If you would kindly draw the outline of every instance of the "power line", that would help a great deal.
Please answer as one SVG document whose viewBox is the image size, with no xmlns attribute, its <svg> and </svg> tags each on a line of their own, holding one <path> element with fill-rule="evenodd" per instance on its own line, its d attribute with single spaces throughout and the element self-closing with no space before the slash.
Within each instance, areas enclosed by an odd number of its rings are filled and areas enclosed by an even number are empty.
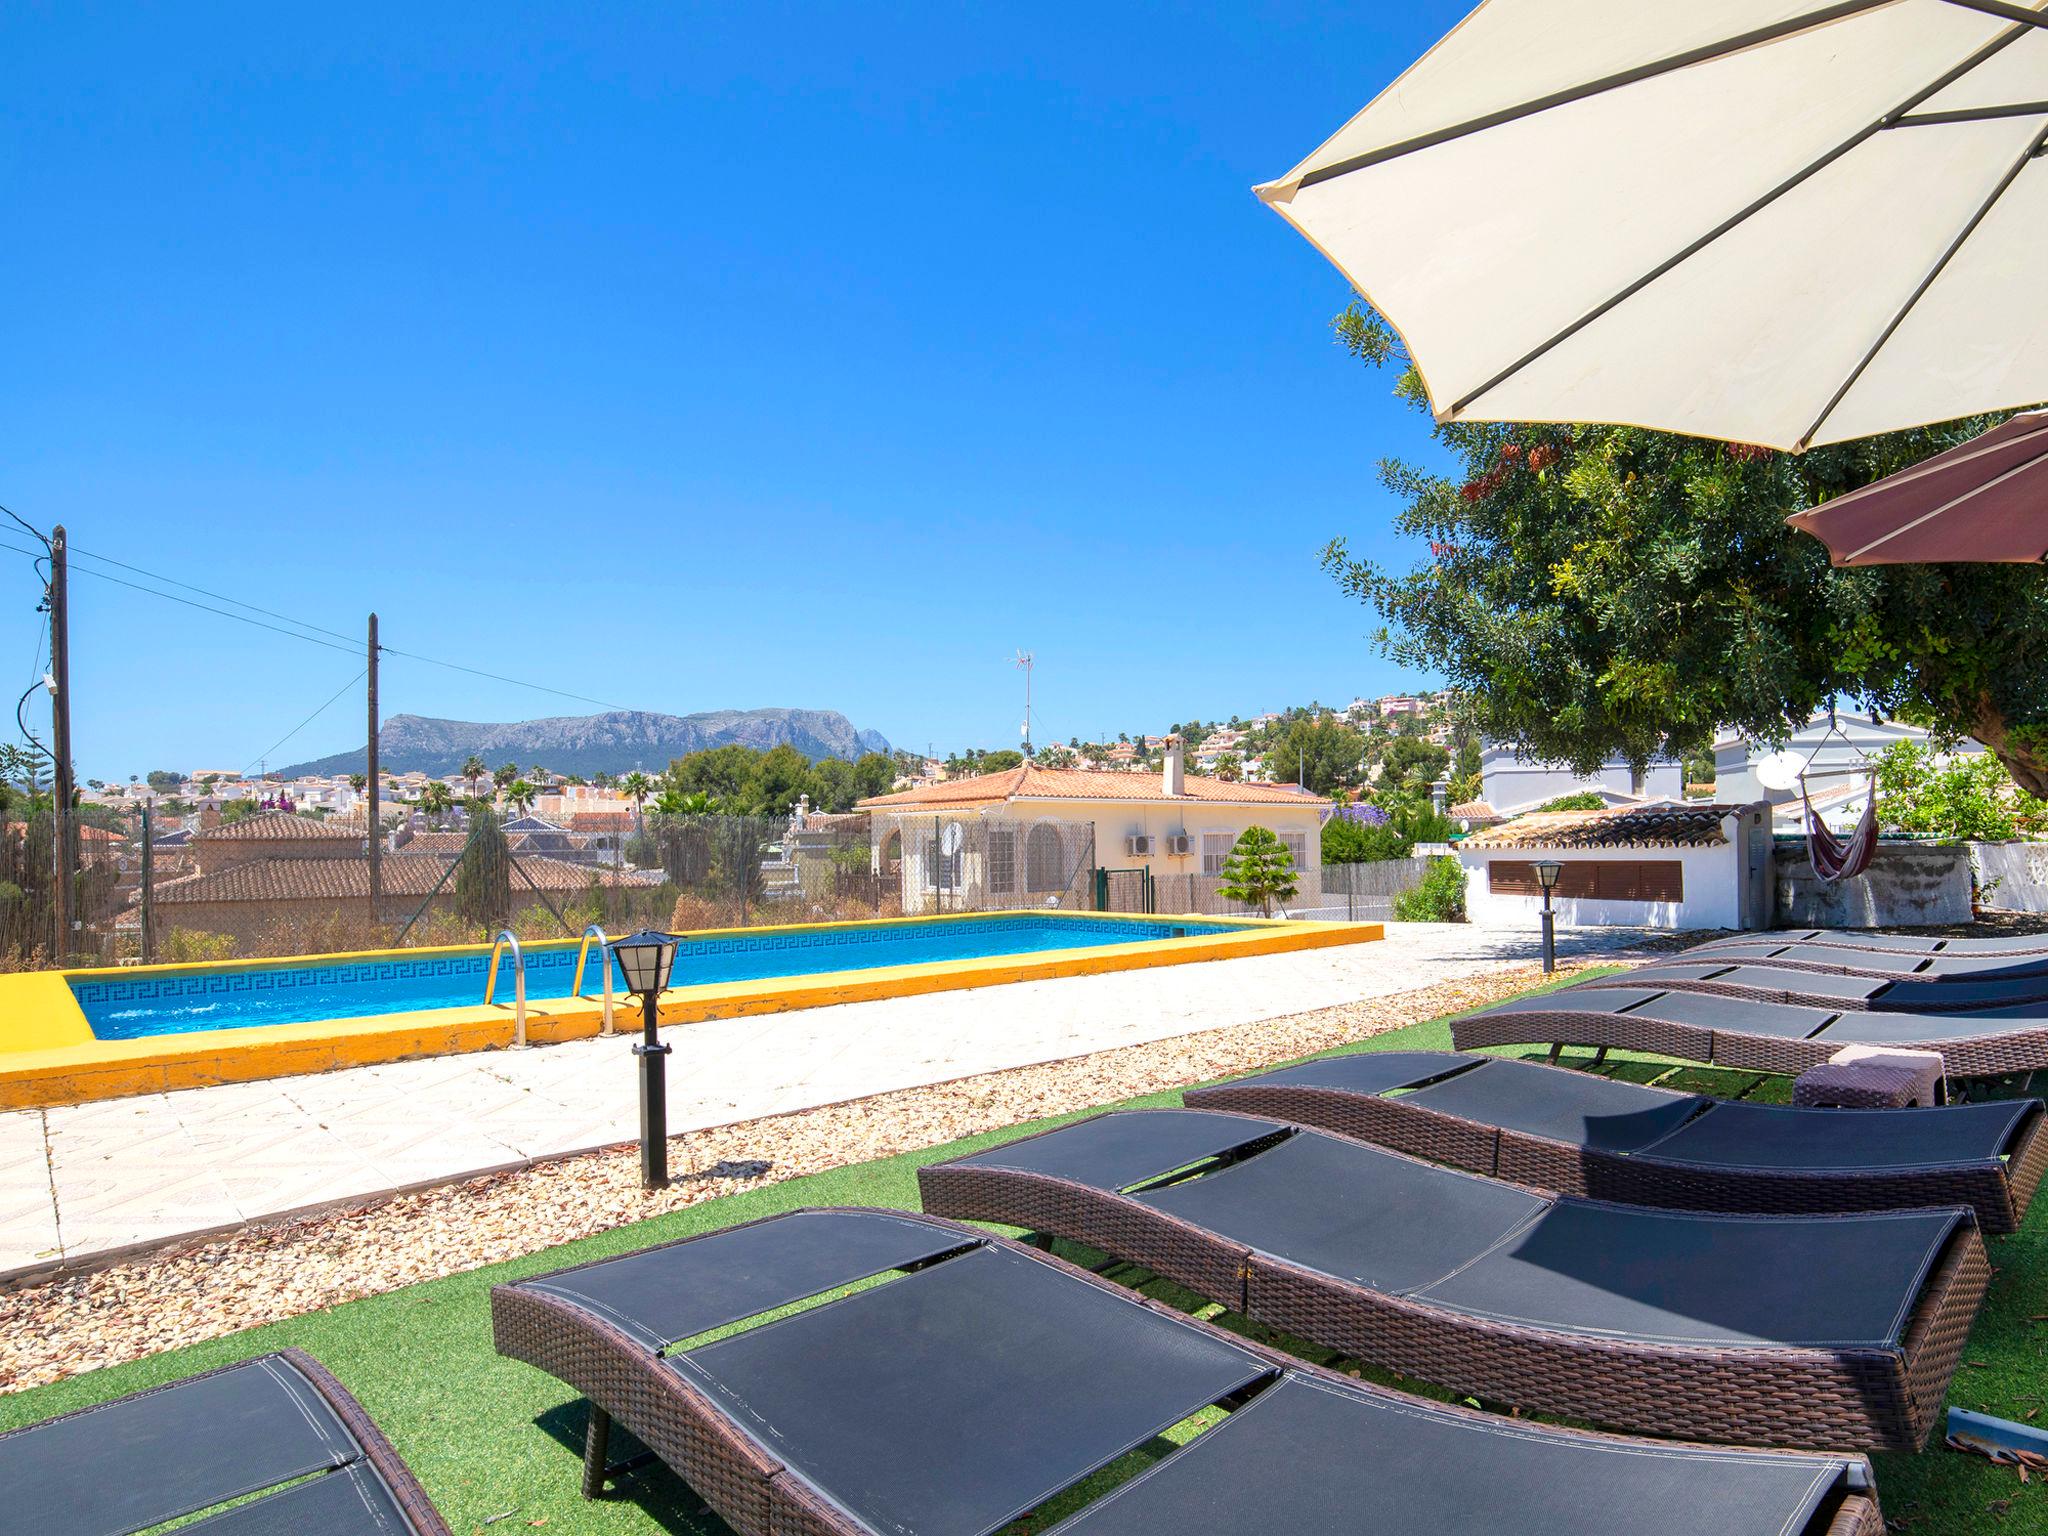
<svg viewBox="0 0 2048 1536">
<path fill-rule="evenodd" d="M 283 736 L 252 761 L 251 766 L 260 766 L 282 746 L 310 724 L 368 675 L 365 667 Z M 246 766 L 242 772 L 245 778 L 249 770 Z"/>
<path fill-rule="evenodd" d="M 354 648 L 355 636 L 333 630 L 175 579 L 153 571 L 72 545 L 69 553 L 81 555 L 208 597 L 347 642 Z"/>
<path fill-rule="evenodd" d="M 94 559 L 255 612 L 317 632 L 308 634 L 299 629 L 287 629 L 226 609 L 219 608 L 88 568 L 81 568 L 82 573 L 150 595 L 308 643 L 354 655 L 362 654 L 360 644 L 349 636 L 221 594 L 178 581 L 151 570 L 95 554 Z M 612 710 L 625 710 L 631 706 L 388 646 L 379 646 L 381 653 Z M 34 551 L 0 540 L 0 547 L 39 559 Z"/>
</svg>

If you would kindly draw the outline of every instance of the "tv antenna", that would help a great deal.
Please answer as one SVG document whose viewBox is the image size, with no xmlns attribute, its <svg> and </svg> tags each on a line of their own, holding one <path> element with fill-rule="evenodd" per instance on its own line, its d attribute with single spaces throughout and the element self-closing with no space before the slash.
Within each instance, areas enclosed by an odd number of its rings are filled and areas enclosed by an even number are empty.
<svg viewBox="0 0 2048 1536">
<path fill-rule="evenodd" d="M 1032 676 L 1035 658 L 1032 652 L 1020 650 L 1016 653 L 1014 664 L 1024 671 L 1026 683 L 1025 713 L 1021 729 L 1021 736 L 1025 755 L 1029 756 L 1031 752 L 1032 724 Z"/>
</svg>

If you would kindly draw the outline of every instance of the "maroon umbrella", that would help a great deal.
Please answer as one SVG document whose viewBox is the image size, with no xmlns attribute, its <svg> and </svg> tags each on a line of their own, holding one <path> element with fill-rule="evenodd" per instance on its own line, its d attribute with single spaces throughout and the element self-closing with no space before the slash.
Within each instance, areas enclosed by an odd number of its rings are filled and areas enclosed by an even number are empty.
<svg viewBox="0 0 2048 1536">
<path fill-rule="evenodd" d="M 1835 566 L 1955 562 L 2038 562 L 2048 557 L 2048 410 L 2017 415 L 1980 436 L 1896 474 L 1787 518 L 1789 524 L 1823 540 Z"/>
</svg>

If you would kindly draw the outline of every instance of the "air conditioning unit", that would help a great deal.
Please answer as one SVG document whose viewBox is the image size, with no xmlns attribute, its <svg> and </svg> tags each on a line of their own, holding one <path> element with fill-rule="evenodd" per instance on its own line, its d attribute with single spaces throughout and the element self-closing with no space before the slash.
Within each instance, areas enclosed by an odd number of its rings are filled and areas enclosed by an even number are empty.
<svg viewBox="0 0 2048 1536">
<path fill-rule="evenodd" d="M 1126 851 L 1129 856 L 1138 857 L 1150 856 L 1153 852 L 1153 838 L 1146 834 L 1131 834 L 1126 837 Z"/>
<path fill-rule="evenodd" d="M 1166 851 L 1169 856 L 1182 857 L 1189 856 L 1193 850 L 1193 838 L 1190 834 L 1180 833 L 1166 836 Z"/>
</svg>

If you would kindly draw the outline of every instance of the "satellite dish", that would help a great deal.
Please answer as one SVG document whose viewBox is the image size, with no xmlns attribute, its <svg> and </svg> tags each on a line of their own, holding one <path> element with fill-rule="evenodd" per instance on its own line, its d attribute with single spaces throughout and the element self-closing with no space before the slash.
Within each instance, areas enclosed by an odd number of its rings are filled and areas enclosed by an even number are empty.
<svg viewBox="0 0 2048 1536">
<path fill-rule="evenodd" d="M 1805 760 L 1797 753 L 1787 748 L 1775 752 L 1759 761 L 1755 768 L 1755 777 L 1765 788 L 1777 791 L 1788 791 L 1798 786 L 1805 768 Z"/>
<path fill-rule="evenodd" d="M 941 851 L 947 858 L 958 854 L 964 841 L 963 828 L 959 822 L 947 824 L 942 830 L 941 839 Z"/>
</svg>

